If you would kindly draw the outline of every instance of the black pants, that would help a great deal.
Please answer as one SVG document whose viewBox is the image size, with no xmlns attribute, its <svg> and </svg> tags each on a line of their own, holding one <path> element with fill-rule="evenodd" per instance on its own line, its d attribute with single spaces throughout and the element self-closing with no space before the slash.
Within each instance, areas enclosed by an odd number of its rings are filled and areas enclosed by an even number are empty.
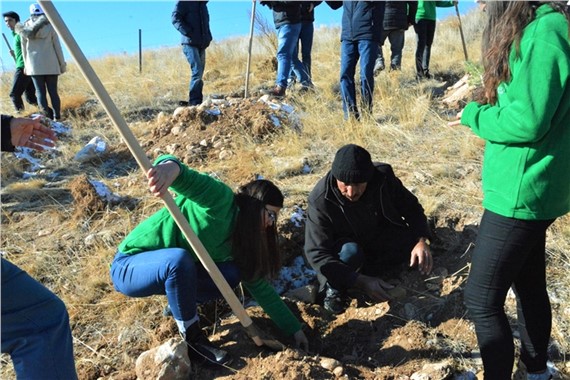
<svg viewBox="0 0 570 380">
<path fill-rule="evenodd" d="M 415 55 L 416 61 L 416 68 L 418 77 L 424 77 L 429 74 L 429 68 L 431 52 L 431 48 L 434 38 L 436 26 L 436 20 L 427 20 L 421 19 L 416 22 L 414 29 L 417 35 L 417 46 Z"/>
<path fill-rule="evenodd" d="M 17 68 L 14 75 L 13 80 L 12 88 L 10 93 L 10 97 L 13 103 L 14 107 L 16 111 L 20 111 L 24 110 L 24 104 L 22 100 L 22 95 L 25 95 L 26 100 L 29 104 L 33 105 L 37 105 L 37 99 L 35 93 L 36 91 L 32 79 L 24 73 L 24 68 Z"/>
<path fill-rule="evenodd" d="M 546 370 L 547 350 L 551 329 L 551 309 L 546 287 L 545 262 L 545 248 L 546 230 L 554 220 L 523 220 L 508 218 L 486 210 L 483 215 L 472 259 L 472 264 L 464 295 L 467 308 L 474 323 L 485 372 L 485 379 L 510 379 L 514 360 L 514 346 L 512 332 L 504 309 L 504 305 L 508 290 L 512 285 L 517 301 L 517 316 L 522 345 L 521 359 L 530 373 Z"/>
</svg>

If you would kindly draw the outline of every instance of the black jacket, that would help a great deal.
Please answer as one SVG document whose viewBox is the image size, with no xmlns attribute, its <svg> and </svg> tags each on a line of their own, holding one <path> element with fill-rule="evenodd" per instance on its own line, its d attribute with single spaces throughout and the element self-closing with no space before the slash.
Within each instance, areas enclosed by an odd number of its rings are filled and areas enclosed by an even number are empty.
<svg viewBox="0 0 570 380">
<path fill-rule="evenodd" d="M 370 40 L 380 42 L 382 33 L 385 1 L 327 1 L 327 4 L 333 9 L 339 9 L 342 3 L 343 8 L 341 41 L 347 41 Z"/>
<path fill-rule="evenodd" d="M 301 1 L 301 22 L 314 22 L 314 8 L 319 5 L 323 1 Z M 311 3 L 312 5 L 312 10 L 311 7 Z"/>
<path fill-rule="evenodd" d="M 301 8 L 303 1 L 260 1 L 261 4 L 269 7 L 273 12 L 273 16 L 275 27 L 277 28 L 282 25 L 287 24 L 293 24 L 300 23 L 302 19 L 301 15 L 302 13 Z"/>
<path fill-rule="evenodd" d="M 386 1 L 383 25 L 384 30 L 392 30 L 401 29 L 406 30 L 411 25 L 415 25 L 415 16 L 417 11 L 418 3 L 417 1 Z"/>
<path fill-rule="evenodd" d="M 12 145 L 11 138 L 11 132 L 10 125 L 12 118 L 12 116 L 1 114 L 1 151 L 13 152 L 16 148 Z"/>
<path fill-rule="evenodd" d="M 305 255 L 308 262 L 317 273 L 321 282 L 326 281 L 335 289 L 343 290 L 352 287 L 357 275 L 349 266 L 341 262 L 335 249 L 339 241 L 345 242 L 352 241 L 358 243 L 364 251 L 365 255 L 377 255 L 377 247 L 381 246 L 379 230 L 385 222 L 409 228 L 412 234 L 418 238 L 431 236 L 424 211 L 418 200 L 402 183 L 395 175 L 390 165 L 382 163 L 375 163 L 376 171 L 363 196 L 356 202 L 351 202 L 342 196 L 336 184 L 336 180 L 330 172 L 319 181 L 309 196 L 305 232 Z"/>
<path fill-rule="evenodd" d="M 181 45 L 188 45 L 203 49 L 207 48 L 212 40 L 212 37 L 209 24 L 209 14 L 207 6 L 207 1 L 178 1 L 173 12 L 171 17 L 173 26 L 182 34 Z"/>
</svg>

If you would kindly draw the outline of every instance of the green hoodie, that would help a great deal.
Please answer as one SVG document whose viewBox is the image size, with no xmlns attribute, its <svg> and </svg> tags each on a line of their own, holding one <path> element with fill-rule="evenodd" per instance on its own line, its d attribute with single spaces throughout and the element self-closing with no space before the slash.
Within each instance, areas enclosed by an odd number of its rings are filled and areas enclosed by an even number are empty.
<svg viewBox="0 0 570 380">
<path fill-rule="evenodd" d="M 176 193 L 175 202 L 204 246 L 214 262 L 223 262 L 232 260 L 231 239 L 238 211 L 232 190 L 225 184 L 204 173 L 200 173 L 187 167 L 171 155 L 163 155 L 156 160 L 155 164 L 168 160 L 172 160 L 178 163 L 181 169 L 179 176 L 172 184 L 171 189 Z M 129 255 L 136 254 L 141 252 L 174 247 L 183 248 L 192 254 L 193 258 L 198 261 L 192 249 L 166 208 L 162 209 L 143 221 L 128 234 L 118 248 L 119 252 Z M 276 324 L 281 329 L 287 334 L 292 334 L 301 329 L 301 325 L 293 314 L 266 279 L 259 279 L 252 281 L 242 281 L 245 287 Z"/>
<path fill-rule="evenodd" d="M 556 218 L 570 211 L 570 48 L 568 23 L 563 15 L 555 11 L 548 5 L 542 5 L 537 10 L 535 19 L 525 28 L 521 41 L 519 55 L 513 47 L 510 56 L 511 81 L 507 83 L 501 83 L 498 88 L 498 102 L 494 105 L 481 105 L 471 101 L 462 112 L 461 123 L 471 128 L 475 134 L 486 140 L 482 177 L 484 197 L 483 204 L 485 208 L 502 216 L 526 220 L 543 220 Z"/>
<path fill-rule="evenodd" d="M 416 20 L 431 20 L 436 21 L 436 7 L 450 7 L 454 6 L 454 1 L 418 1 L 418 8 L 416 14 Z"/>
<path fill-rule="evenodd" d="M 24 69 L 24 61 L 22 53 L 21 42 L 21 38 L 19 34 L 14 31 L 12 32 L 14 44 L 14 51 L 16 67 L 18 69 Z"/>
</svg>

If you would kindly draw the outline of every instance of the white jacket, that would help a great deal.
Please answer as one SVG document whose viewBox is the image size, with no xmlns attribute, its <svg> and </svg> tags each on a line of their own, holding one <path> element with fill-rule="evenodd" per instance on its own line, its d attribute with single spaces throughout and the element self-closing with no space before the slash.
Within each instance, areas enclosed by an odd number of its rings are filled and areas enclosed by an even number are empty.
<svg viewBox="0 0 570 380">
<path fill-rule="evenodd" d="M 30 76 L 37 75 L 60 75 L 66 71 L 66 64 L 60 42 L 57 33 L 44 14 L 39 16 L 32 16 L 22 25 L 17 25 L 16 31 L 21 37 L 22 53 L 24 60 L 25 70 L 25 74 Z"/>
</svg>

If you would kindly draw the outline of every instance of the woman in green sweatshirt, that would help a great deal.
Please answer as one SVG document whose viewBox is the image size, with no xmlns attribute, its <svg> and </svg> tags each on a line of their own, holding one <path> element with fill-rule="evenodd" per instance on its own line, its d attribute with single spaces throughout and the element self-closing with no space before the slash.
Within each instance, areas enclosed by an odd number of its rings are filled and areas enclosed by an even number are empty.
<svg viewBox="0 0 570 380">
<path fill-rule="evenodd" d="M 465 292 L 465 301 L 475 326 L 485 371 L 485 379 L 510 379 L 514 360 L 513 335 L 503 307 L 510 286 L 516 294 L 518 323 L 521 342 L 521 359 L 527 368 L 529 380 L 551 379 L 547 366 L 547 350 L 551 329 L 551 309 L 546 286 L 545 263 L 545 247 L 546 231 L 556 218 L 570 212 L 570 65 L 569 16 L 564 2 L 539 3 L 522 1 L 502 2 L 489 1 L 486 8 L 489 18 L 484 37 L 484 86 L 486 98 L 485 104 L 469 103 L 460 115 L 460 120 L 450 125 L 464 124 L 486 141 L 482 176 L 485 208 L 473 254 L 471 270 Z"/>
<path fill-rule="evenodd" d="M 269 277 L 276 275 L 280 266 L 276 236 L 276 220 L 283 205 L 283 195 L 274 184 L 266 180 L 255 180 L 241 187 L 236 194 L 225 184 L 207 175 L 190 169 L 172 156 L 166 155 L 158 158 L 147 174 L 150 188 L 154 195 L 161 196 L 170 188 L 176 193 L 175 201 L 199 239 L 230 285 L 234 288 L 241 280 L 246 288 L 282 331 L 289 335 L 293 335 L 297 345 L 308 350 L 308 341 L 301 328 L 301 324 L 285 304 L 268 281 Z M 196 308 L 197 304 L 221 297 L 217 287 L 203 267 L 167 209 L 163 208 L 139 224 L 120 244 L 111 268 L 111 276 L 116 290 L 130 297 L 144 297 L 157 294 L 166 294 L 172 314 L 189 347 L 188 352 L 191 359 L 208 363 L 223 364 L 230 360 L 227 352 L 214 347 L 202 333 Z"/>
</svg>

